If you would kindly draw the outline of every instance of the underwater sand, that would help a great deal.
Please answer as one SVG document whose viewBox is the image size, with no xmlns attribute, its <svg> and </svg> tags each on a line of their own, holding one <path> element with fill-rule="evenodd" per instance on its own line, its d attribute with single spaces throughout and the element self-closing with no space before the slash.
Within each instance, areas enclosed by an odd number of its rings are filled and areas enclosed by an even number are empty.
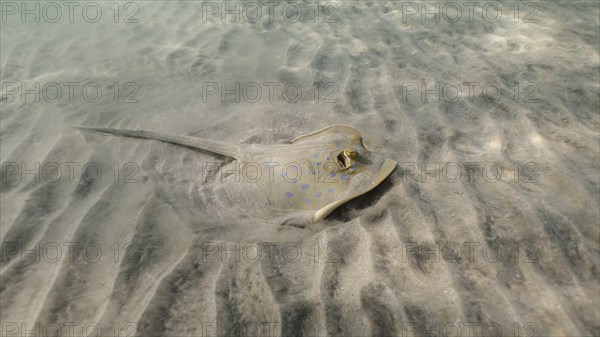
<svg viewBox="0 0 600 337">
<path fill-rule="evenodd" d="M 421 18 L 421 2 L 366 1 L 277 3 L 270 18 L 267 4 L 258 18 L 255 3 L 237 2 L 241 15 L 220 17 L 224 2 L 139 1 L 131 3 L 94 2 L 97 6 L 78 4 L 70 21 L 68 6 L 58 1 L 62 15 L 45 2 L 39 2 L 39 24 L 32 15 L 21 16 L 21 3 L 2 2 L 0 69 L 2 104 L 0 119 L 1 203 L 0 316 L 2 336 L 51 336 L 59 329 L 63 336 L 295 336 L 424 336 L 427 331 L 435 336 L 544 336 L 600 336 L 600 152 L 599 5 L 597 1 L 560 1 L 520 2 L 518 17 L 513 2 L 494 2 L 503 12 L 496 18 L 495 7 L 475 7 L 471 20 L 467 3 L 457 2 L 455 8 L 439 2 L 438 23 L 431 13 Z M 203 164 L 224 162 L 225 158 L 160 142 L 84 134 L 69 125 L 136 129 L 209 138 L 231 143 L 278 143 L 334 124 L 347 124 L 364 131 L 366 147 L 400 163 L 389 179 L 369 194 L 341 207 L 323 222 L 303 229 L 257 221 L 236 207 L 223 192 L 218 174 L 206 174 Z M 226 10 L 236 9 L 234 1 L 228 1 Z"/>
</svg>

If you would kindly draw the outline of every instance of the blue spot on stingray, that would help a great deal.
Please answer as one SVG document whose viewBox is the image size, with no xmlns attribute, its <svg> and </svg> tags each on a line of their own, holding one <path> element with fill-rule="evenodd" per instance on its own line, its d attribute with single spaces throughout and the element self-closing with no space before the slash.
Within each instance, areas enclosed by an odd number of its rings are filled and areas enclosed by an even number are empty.
<svg viewBox="0 0 600 337">
<path fill-rule="evenodd" d="M 353 170 L 357 170 L 355 169 L 357 168 L 359 164 L 356 162 L 355 162 L 352 167 L 351 169 Z"/>
<path fill-rule="evenodd" d="M 313 202 L 309 199 L 305 199 L 307 200 L 305 201 L 307 204 L 311 204 Z"/>
<path fill-rule="evenodd" d="M 293 195 L 294 194 L 290 192 L 286 192 L 285 194 L 287 198 L 291 198 Z"/>
<path fill-rule="evenodd" d="M 333 193 L 334 192 L 334 188 L 332 187 L 331 186 L 328 190 L 329 193 Z"/>
<path fill-rule="evenodd" d="M 332 160 L 331 159 L 331 157 L 329 156 L 325 159 L 328 161 Z"/>
<path fill-rule="evenodd" d="M 309 184 L 302 184 L 301 187 L 303 190 L 307 190 L 310 186 Z"/>
<path fill-rule="evenodd" d="M 332 178 L 336 176 L 336 173 L 331 173 L 330 176 Z"/>
<path fill-rule="evenodd" d="M 342 180 L 347 180 L 348 178 L 349 177 L 345 174 L 342 174 L 341 177 Z"/>
<path fill-rule="evenodd" d="M 321 197 L 322 195 L 322 193 L 321 192 L 317 192 L 316 195 L 316 197 Z"/>
</svg>

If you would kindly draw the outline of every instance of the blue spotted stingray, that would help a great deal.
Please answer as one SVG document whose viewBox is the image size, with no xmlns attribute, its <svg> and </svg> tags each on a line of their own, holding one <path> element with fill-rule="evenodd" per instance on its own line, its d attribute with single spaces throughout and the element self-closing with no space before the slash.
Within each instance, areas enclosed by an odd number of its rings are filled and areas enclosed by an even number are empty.
<svg viewBox="0 0 600 337">
<path fill-rule="evenodd" d="M 362 133 L 353 127 L 342 125 L 333 125 L 318 131 L 276 144 L 248 144 L 230 145 L 218 141 L 188 136 L 167 135 L 146 131 L 80 127 L 76 128 L 93 132 L 137 138 L 152 139 L 199 149 L 229 157 L 235 159 L 222 168 L 223 175 L 220 180 L 230 200 L 242 211 L 258 219 L 296 225 L 303 225 L 320 221 L 341 205 L 370 191 L 382 182 L 395 168 L 397 163 L 367 149 L 363 143 Z"/>
</svg>

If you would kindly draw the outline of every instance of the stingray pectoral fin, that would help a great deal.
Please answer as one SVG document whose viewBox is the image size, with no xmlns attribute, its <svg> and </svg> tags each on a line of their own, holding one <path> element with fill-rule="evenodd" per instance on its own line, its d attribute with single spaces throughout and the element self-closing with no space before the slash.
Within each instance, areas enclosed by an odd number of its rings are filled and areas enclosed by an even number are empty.
<svg viewBox="0 0 600 337">
<path fill-rule="evenodd" d="M 149 131 L 137 130 L 131 130 L 104 128 L 85 127 L 79 126 L 74 126 L 72 127 L 90 132 L 122 136 L 131 138 L 152 139 L 174 144 L 186 146 L 211 152 L 236 159 L 240 159 L 241 155 L 240 151 L 240 147 L 230 145 L 216 141 L 202 138 L 187 136 L 167 135 Z"/>
<path fill-rule="evenodd" d="M 382 182 L 393 172 L 397 165 L 396 161 L 389 159 L 385 159 L 384 163 L 383 163 L 378 175 L 372 182 L 371 186 L 365 189 L 344 198 L 336 201 L 320 209 L 314 213 L 310 220 L 310 223 L 314 223 L 324 219 L 326 217 L 337 208 L 343 204 L 359 196 L 367 193 L 372 190 Z"/>
</svg>

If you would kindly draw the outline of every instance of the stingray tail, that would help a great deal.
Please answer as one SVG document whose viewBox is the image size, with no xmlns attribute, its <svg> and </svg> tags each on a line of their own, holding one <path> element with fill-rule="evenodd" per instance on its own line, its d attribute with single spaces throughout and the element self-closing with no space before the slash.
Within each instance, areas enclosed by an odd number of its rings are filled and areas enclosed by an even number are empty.
<svg viewBox="0 0 600 337">
<path fill-rule="evenodd" d="M 161 134 L 149 131 L 116 129 L 73 126 L 75 128 L 91 132 L 115 135 L 134 138 L 151 139 L 157 140 L 173 144 L 186 146 L 211 152 L 236 159 L 240 158 L 239 148 L 216 141 L 207 139 L 188 136 L 180 136 Z"/>
</svg>

